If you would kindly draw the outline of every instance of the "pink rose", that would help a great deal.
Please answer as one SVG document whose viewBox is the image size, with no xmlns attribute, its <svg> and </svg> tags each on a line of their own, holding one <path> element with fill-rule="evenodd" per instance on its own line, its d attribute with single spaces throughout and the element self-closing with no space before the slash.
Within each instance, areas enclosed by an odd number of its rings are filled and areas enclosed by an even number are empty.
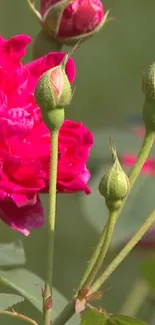
<svg viewBox="0 0 155 325">
<path fill-rule="evenodd" d="M 25 35 L 18 35 L 7 41 L 1 37 L 0 40 L 0 218 L 12 228 L 28 236 L 30 228 L 37 228 L 42 226 L 44 222 L 43 211 L 38 194 L 48 192 L 49 184 L 49 166 L 50 144 L 50 137 L 49 132 L 42 120 L 40 109 L 36 104 L 34 98 L 34 91 L 37 80 L 47 70 L 55 66 L 59 65 L 64 57 L 65 53 L 52 53 L 39 59 L 25 65 L 21 64 L 21 59 L 25 52 L 26 46 L 32 39 Z M 86 162 L 88 158 L 90 148 L 93 142 L 93 136 L 82 124 L 70 121 L 65 121 L 60 131 L 59 142 L 58 180 L 57 185 L 58 192 L 72 192 L 83 191 L 90 193 L 87 183 L 90 177 L 90 174 L 86 167 Z M 69 81 L 73 82 L 75 75 L 75 66 L 71 57 L 66 64 L 66 71 Z"/>
<path fill-rule="evenodd" d="M 44 29 L 44 26 L 48 33 L 52 35 L 63 43 L 67 43 L 71 42 L 72 43 L 77 42 L 78 38 L 82 39 L 92 34 L 100 29 L 104 21 L 105 16 L 104 15 L 104 9 L 101 0 L 78 0 L 70 1 L 66 6 L 63 10 L 62 14 L 60 14 L 60 8 L 58 14 L 56 11 L 54 6 L 56 5 L 60 6 L 64 5 L 63 1 L 59 0 L 41 0 L 41 6 L 42 24 Z M 53 21 L 55 22 L 53 25 Z"/>
<path fill-rule="evenodd" d="M 72 192 L 85 191 L 86 195 L 90 193 L 89 186 L 88 188 L 87 183 L 90 177 L 90 174 L 86 167 L 86 162 L 88 158 L 89 151 L 93 143 L 93 136 L 88 130 L 81 122 L 79 123 L 71 121 L 66 120 L 63 125 L 60 131 L 59 140 L 59 156 L 58 175 L 58 179 L 57 188 L 59 192 Z"/>
<path fill-rule="evenodd" d="M 155 158 L 148 158 L 144 164 L 142 168 L 142 171 L 140 172 L 147 174 L 151 174 L 149 175 L 155 176 Z M 136 155 L 128 153 L 123 155 L 122 154 L 121 160 L 122 164 L 126 167 L 129 167 L 132 168 L 136 161 Z"/>
<path fill-rule="evenodd" d="M 155 158 L 153 157 L 149 158 L 148 158 L 144 164 L 141 172 L 144 174 L 149 174 L 153 176 L 155 176 Z M 122 155 L 121 160 L 122 164 L 126 167 L 128 167 L 132 168 L 136 161 L 136 155 L 132 153 L 126 153 Z M 143 138 L 145 134 L 145 128 L 141 126 L 137 126 L 133 128 L 132 131 L 133 134 L 138 137 Z"/>
</svg>

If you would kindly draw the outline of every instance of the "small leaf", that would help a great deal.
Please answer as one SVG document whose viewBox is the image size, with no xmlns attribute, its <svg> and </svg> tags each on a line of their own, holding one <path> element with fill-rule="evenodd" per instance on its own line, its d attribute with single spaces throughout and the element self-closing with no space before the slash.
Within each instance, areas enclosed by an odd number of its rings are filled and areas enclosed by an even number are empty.
<svg viewBox="0 0 155 325">
<path fill-rule="evenodd" d="M 20 303 L 24 301 L 24 298 L 18 295 L 12 294 L 1 293 L 0 296 L 0 312 L 5 310 L 11 307 L 12 307 L 18 303 Z"/>
<path fill-rule="evenodd" d="M 95 308 L 87 308 L 81 315 L 81 321 L 80 325 L 110 325 L 109 321 L 109 317 L 106 315 L 105 315 L 99 311 Z"/>
<path fill-rule="evenodd" d="M 124 315 L 113 315 L 111 316 L 111 320 L 109 324 L 110 325 L 147 325 L 147 324 L 140 320 Z"/>
<path fill-rule="evenodd" d="M 108 315 L 103 313 L 103 311 L 101 311 L 91 307 L 92 308 L 87 308 L 82 314 L 81 320 L 81 324 L 79 325 L 147 325 L 147 324 L 141 321 L 130 317 L 125 315 Z"/>
<path fill-rule="evenodd" d="M 155 289 L 155 257 L 151 257 L 151 258 L 146 260 L 141 266 L 141 269 L 142 275 L 147 282 L 149 286 L 151 289 Z"/>
<path fill-rule="evenodd" d="M 0 265 L 1 267 L 8 266 L 17 265 L 21 265 L 25 264 L 25 260 L 26 261 L 24 249 L 21 241 L 19 240 L 16 241 L 7 243 L 1 243 L 0 246 Z"/>
</svg>

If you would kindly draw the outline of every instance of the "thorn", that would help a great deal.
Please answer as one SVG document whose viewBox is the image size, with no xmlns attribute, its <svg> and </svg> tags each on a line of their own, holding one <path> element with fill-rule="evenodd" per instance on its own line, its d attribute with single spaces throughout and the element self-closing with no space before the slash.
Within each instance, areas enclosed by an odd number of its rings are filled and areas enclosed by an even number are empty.
<svg viewBox="0 0 155 325">
<path fill-rule="evenodd" d="M 52 308 L 52 298 L 53 297 L 49 296 L 44 303 L 44 308 L 47 309 L 47 310 Z"/>
</svg>

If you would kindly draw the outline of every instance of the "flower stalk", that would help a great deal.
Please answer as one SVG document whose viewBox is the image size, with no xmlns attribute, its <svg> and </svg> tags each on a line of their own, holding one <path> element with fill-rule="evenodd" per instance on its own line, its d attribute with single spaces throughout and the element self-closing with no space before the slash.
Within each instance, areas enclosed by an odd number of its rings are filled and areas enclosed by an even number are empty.
<svg viewBox="0 0 155 325">
<path fill-rule="evenodd" d="M 122 262 L 128 255 L 131 251 L 141 239 L 148 230 L 152 225 L 155 221 L 155 209 L 145 222 L 140 228 L 138 231 L 125 246 L 110 264 L 107 268 L 94 283 L 91 287 L 89 291 L 89 293 L 90 295 L 97 291 L 109 277 L 114 271 Z"/>
<path fill-rule="evenodd" d="M 50 172 L 50 178 L 49 199 L 49 209 L 47 221 L 47 267 L 45 284 L 43 302 L 43 315 L 44 325 L 50 325 L 51 320 L 52 302 L 47 309 L 47 300 L 51 297 L 52 299 L 52 290 L 53 270 L 53 266 L 54 248 L 55 226 L 56 204 L 56 190 L 57 174 L 58 152 L 58 136 L 59 130 L 55 130 L 51 132 L 51 151 Z"/>
<path fill-rule="evenodd" d="M 149 154 L 152 148 L 154 142 L 155 136 L 155 132 L 146 131 L 143 142 L 138 155 L 135 163 L 129 175 L 130 187 L 130 192 L 134 185 Z M 107 229 L 107 222 L 102 232 L 98 243 L 86 270 L 78 288 L 76 295 L 78 294 L 79 289 L 84 286 L 91 273 L 96 273 L 96 269 L 97 261 L 101 253 L 103 246 Z M 146 225 L 144 225 L 144 229 L 136 234 L 140 235 L 138 240 L 134 243 L 129 242 L 131 246 L 125 251 L 125 255 L 123 259 L 119 260 L 120 253 L 118 256 L 118 261 L 117 261 L 117 257 L 115 258 L 116 264 L 114 264 L 117 268 L 117 263 L 119 265 L 124 258 L 129 254 L 132 249 L 146 232 L 150 227 L 154 221 L 155 216 L 154 213 L 152 218 L 152 214 Z M 64 321 L 64 313 L 66 313 L 65 321 L 67 322 L 74 313 L 74 307 L 73 303 L 69 303 L 62 312 L 57 318 L 54 323 L 54 325 L 61 325 L 65 324 Z M 111 274 L 115 270 L 114 266 L 110 264 L 110 265 L 107 269 L 104 274 L 104 282 Z M 122 204 L 120 208 L 117 212 L 115 216 L 115 222 L 117 221 L 123 208 L 129 193 L 126 198 L 122 201 Z M 94 291 L 94 285 L 89 289 L 89 294 L 92 294 Z M 95 286 L 95 291 L 97 290 Z"/>
<path fill-rule="evenodd" d="M 95 262 L 89 272 L 87 276 L 85 276 L 83 277 L 87 279 L 83 282 L 81 282 L 81 286 L 82 288 L 86 288 L 88 289 L 91 285 L 103 262 L 106 256 L 111 240 L 114 229 L 117 219 L 117 215 L 116 210 L 109 212 L 109 217 L 107 223 L 106 230 L 105 232 L 105 227 L 101 235 L 100 241 L 99 242 L 99 246 L 97 246 L 97 250 L 95 250 L 93 257 L 93 259 Z M 101 248 L 100 246 L 101 243 Z"/>
<path fill-rule="evenodd" d="M 138 155 L 137 158 L 136 162 L 131 171 L 129 175 L 130 185 L 130 191 L 133 186 L 134 185 L 136 180 L 139 175 L 142 168 L 151 150 L 155 137 L 155 133 L 153 132 L 146 132 L 143 142 Z M 101 260 L 100 262 L 100 258 L 102 255 L 103 247 L 104 243 L 104 239 L 107 233 L 108 222 L 107 222 L 100 237 L 97 247 L 93 255 L 90 263 L 88 267 L 84 276 L 84 282 L 82 278 L 81 284 L 83 285 L 87 284 L 87 282 L 90 276 L 90 274 L 97 274 L 100 268 L 102 264 Z M 115 213 L 115 223 L 116 223 L 119 217 L 127 198 L 129 194 L 123 199 L 120 209 Z M 99 268 L 97 265 L 101 265 L 100 266 Z M 97 269 L 96 270 L 96 266 L 97 266 Z M 86 277 L 87 274 L 87 279 Z"/>
<path fill-rule="evenodd" d="M 153 145 L 155 138 L 155 131 L 150 132 L 146 130 L 143 142 L 137 158 L 135 164 L 132 169 L 129 175 L 130 185 L 132 188 L 143 166 L 149 155 Z"/>
</svg>

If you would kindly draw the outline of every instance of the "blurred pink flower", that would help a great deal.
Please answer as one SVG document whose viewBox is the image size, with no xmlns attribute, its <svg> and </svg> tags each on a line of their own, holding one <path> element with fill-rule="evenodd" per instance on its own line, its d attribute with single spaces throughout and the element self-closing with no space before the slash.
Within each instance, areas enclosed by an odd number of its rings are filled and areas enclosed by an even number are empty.
<svg viewBox="0 0 155 325">
<path fill-rule="evenodd" d="M 155 226 L 154 226 L 149 230 L 148 230 L 146 234 L 143 237 L 137 244 L 136 247 L 140 248 L 141 250 L 141 248 L 144 249 L 142 248 L 148 249 L 155 248 Z M 131 236 L 129 236 L 127 240 L 128 241 L 133 237 Z"/>
<path fill-rule="evenodd" d="M 149 230 L 139 243 L 135 246 L 137 247 L 138 246 L 140 248 L 155 248 L 155 227 L 154 227 L 150 230 Z M 152 158 L 148 158 L 146 162 L 144 164 L 142 169 L 142 173 L 144 174 L 148 174 L 154 176 L 155 176 L 155 159 L 153 156 Z M 124 166 L 127 167 L 132 168 L 136 161 L 136 155 L 128 153 L 126 154 L 125 154 L 121 157 L 121 161 Z M 136 136 L 142 138 L 144 137 L 145 133 L 145 128 L 140 126 L 141 127 L 135 127 L 132 129 L 132 133 Z"/>
<path fill-rule="evenodd" d="M 142 169 L 142 173 L 151 174 L 153 176 L 155 176 L 155 159 L 153 156 L 152 158 L 148 158 L 146 162 L 144 164 Z M 136 160 L 136 155 L 131 153 L 127 153 L 122 155 L 121 160 L 122 164 L 126 167 L 130 167 L 130 168 L 135 164 Z M 144 137 L 145 133 L 145 128 L 140 126 L 141 127 L 135 127 L 132 129 L 132 133 L 136 136 L 142 138 Z"/>
<path fill-rule="evenodd" d="M 142 169 L 142 173 L 151 174 L 153 176 L 155 176 L 155 158 L 148 158 L 146 162 L 144 164 Z M 121 159 L 121 163 L 126 167 L 132 167 L 136 161 L 136 155 L 128 153 L 129 154 L 126 154 L 122 155 Z"/>
<path fill-rule="evenodd" d="M 41 113 L 34 100 L 34 91 L 37 80 L 45 71 L 61 63 L 65 53 L 52 53 L 39 59 L 24 65 L 20 62 L 25 52 L 26 47 L 31 40 L 30 36 L 22 35 L 18 35 L 7 41 L 1 37 L 0 40 L 0 218 L 12 228 L 28 236 L 30 228 L 37 228 L 42 226 L 44 222 L 43 209 L 39 200 L 38 193 L 43 193 L 48 192 L 49 182 L 49 166 L 50 144 L 50 137 L 48 129 L 42 121 Z M 59 137 L 59 151 L 58 174 L 57 188 L 59 192 L 72 192 L 83 191 L 90 193 L 87 183 L 90 177 L 90 174 L 86 167 L 86 162 L 88 158 L 90 148 L 93 142 L 93 136 L 82 123 L 78 123 L 71 121 L 65 121 L 61 129 Z M 73 82 L 75 75 L 75 66 L 71 57 L 66 64 L 66 71 L 69 81 Z"/>
<path fill-rule="evenodd" d="M 66 6 L 60 18 L 59 23 L 57 34 L 55 37 L 62 39 L 68 39 L 83 35 L 93 31 L 101 24 L 104 19 L 104 9 L 101 0 L 75 0 L 69 2 Z M 43 16 L 43 20 L 47 13 L 51 11 L 51 24 L 50 21 L 50 17 L 47 23 L 47 31 L 48 28 L 52 31 L 53 26 L 52 19 L 54 19 L 54 13 L 52 16 L 52 11 L 54 6 L 59 3 L 61 6 L 61 1 L 64 7 L 63 1 L 59 0 L 41 0 L 41 15 Z M 45 20 L 45 26 L 46 24 L 46 18 Z"/>
<path fill-rule="evenodd" d="M 134 127 L 132 131 L 133 134 L 138 137 L 143 138 L 145 134 L 145 128 L 143 127 Z"/>
<path fill-rule="evenodd" d="M 142 239 L 137 245 L 138 246 L 141 248 L 147 248 L 145 249 L 155 248 L 155 228 L 153 227 L 152 229 L 148 231 Z"/>
</svg>

